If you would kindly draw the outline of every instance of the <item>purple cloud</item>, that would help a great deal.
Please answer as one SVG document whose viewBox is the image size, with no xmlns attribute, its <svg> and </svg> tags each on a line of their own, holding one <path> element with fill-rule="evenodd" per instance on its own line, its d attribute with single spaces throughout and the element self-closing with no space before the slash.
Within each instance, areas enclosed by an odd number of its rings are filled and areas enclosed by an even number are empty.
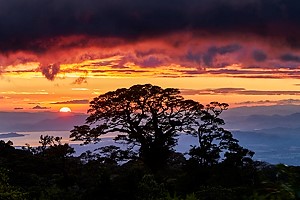
<svg viewBox="0 0 300 200">
<path fill-rule="evenodd" d="M 73 100 L 65 101 L 50 103 L 53 104 L 89 104 L 89 100 L 83 99 L 81 100 Z"/>
<path fill-rule="evenodd" d="M 44 107 L 37 105 L 35 106 L 31 109 L 41 110 L 50 109 L 50 107 Z"/>
</svg>

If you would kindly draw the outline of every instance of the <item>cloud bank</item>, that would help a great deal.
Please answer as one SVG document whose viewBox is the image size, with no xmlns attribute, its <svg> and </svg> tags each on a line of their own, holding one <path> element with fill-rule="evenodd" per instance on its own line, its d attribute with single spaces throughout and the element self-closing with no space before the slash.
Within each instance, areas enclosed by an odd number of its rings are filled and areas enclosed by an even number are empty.
<svg viewBox="0 0 300 200">
<path fill-rule="evenodd" d="M 151 73 L 155 75 L 150 69 L 175 65 L 182 68 L 161 73 L 164 76 L 193 76 L 201 74 L 220 75 L 251 78 L 299 78 L 300 48 L 300 3 L 295 0 L 288 1 L 278 0 L 171 0 L 160 1 L 132 0 L 113 1 L 107 0 L 44 0 L 0 0 L 1 5 L 0 10 L 0 70 L 1 74 L 12 73 L 40 72 L 49 80 L 54 80 L 57 75 L 72 72 L 80 72 L 82 77 L 73 83 L 85 83 L 85 76 L 92 74 L 103 74 L 108 71 L 125 75 L 136 73 Z M 35 69 L 28 70 L 12 69 L 8 70 L 8 66 L 30 63 L 39 63 Z M 87 60 L 100 60 L 100 62 L 84 64 Z M 71 68 L 66 67 L 67 64 L 73 64 Z"/>
<path fill-rule="evenodd" d="M 65 101 L 50 103 L 53 104 L 89 104 L 89 100 L 83 99 L 79 100 L 73 100 Z"/>
<path fill-rule="evenodd" d="M 239 105 L 271 105 L 269 104 L 274 105 L 299 105 L 300 103 L 300 99 L 282 99 L 280 100 L 267 100 L 251 101 L 247 101 L 236 103 L 234 104 Z"/>
<path fill-rule="evenodd" d="M 234 95 L 232 94 L 241 95 L 300 95 L 300 91 L 286 90 L 248 90 L 244 88 L 218 88 L 216 89 L 205 89 L 201 90 L 187 89 L 182 89 L 181 91 L 183 95 Z"/>
</svg>

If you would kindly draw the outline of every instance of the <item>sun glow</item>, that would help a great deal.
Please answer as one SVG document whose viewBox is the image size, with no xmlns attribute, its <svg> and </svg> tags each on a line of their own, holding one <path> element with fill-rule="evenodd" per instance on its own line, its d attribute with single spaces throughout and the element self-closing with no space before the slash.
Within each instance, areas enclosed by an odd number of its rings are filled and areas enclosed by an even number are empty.
<svg viewBox="0 0 300 200">
<path fill-rule="evenodd" d="M 71 109 L 68 107 L 63 107 L 58 111 L 61 112 L 71 112 Z"/>
</svg>

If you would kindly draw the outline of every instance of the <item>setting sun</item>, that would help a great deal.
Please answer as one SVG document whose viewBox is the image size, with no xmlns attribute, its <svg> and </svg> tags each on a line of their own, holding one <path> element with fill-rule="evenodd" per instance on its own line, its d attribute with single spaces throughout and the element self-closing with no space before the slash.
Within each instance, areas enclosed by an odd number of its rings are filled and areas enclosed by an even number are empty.
<svg viewBox="0 0 300 200">
<path fill-rule="evenodd" d="M 71 112 L 71 109 L 68 107 L 63 107 L 58 111 L 61 112 Z"/>
</svg>

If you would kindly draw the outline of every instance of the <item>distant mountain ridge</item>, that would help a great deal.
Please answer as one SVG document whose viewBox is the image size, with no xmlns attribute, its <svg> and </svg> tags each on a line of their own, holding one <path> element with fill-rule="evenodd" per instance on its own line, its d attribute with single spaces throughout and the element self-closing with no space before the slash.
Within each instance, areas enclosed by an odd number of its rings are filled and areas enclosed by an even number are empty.
<svg viewBox="0 0 300 200">
<path fill-rule="evenodd" d="M 72 130 L 74 126 L 83 124 L 87 116 L 86 114 L 70 113 L 43 112 L 32 113 L 20 112 L 0 112 L 0 132 L 19 132 L 42 131 L 67 131 Z"/>
<path fill-rule="evenodd" d="M 299 106 L 262 106 L 260 107 L 243 107 L 230 109 L 222 113 L 221 117 L 224 118 L 226 123 L 225 128 L 231 130 L 242 146 L 255 151 L 255 159 L 261 160 L 273 163 L 283 163 L 293 165 L 300 165 L 300 115 Z M 4 134 L 3 137 L 7 137 L 7 133 L 12 132 L 57 131 L 70 131 L 74 126 L 84 124 L 87 114 L 75 113 L 36 112 L 35 113 L 17 112 L 0 112 L 0 133 Z M 179 140 L 180 145 L 176 146 L 176 150 L 183 152 L 187 152 L 191 145 L 196 145 L 197 141 L 190 136 L 184 135 L 180 135 Z M 99 145 L 103 145 L 110 144 L 113 140 L 109 137 L 103 140 Z M 91 146 L 82 146 L 76 145 L 80 154 L 84 149 L 91 148 Z M 270 109 L 273 111 L 269 113 Z M 259 112 L 254 111 L 259 110 Z"/>
<path fill-rule="evenodd" d="M 262 106 L 244 107 L 230 108 L 222 113 L 221 118 L 225 119 L 225 128 L 231 130 L 249 131 L 265 129 L 270 129 L 279 127 L 286 128 L 300 128 L 300 106 L 296 105 L 276 105 L 274 106 Z M 0 132 L 5 132 L 48 131 L 70 131 L 74 126 L 83 124 L 88 115 L 81 113 L 69 113 L 49 112 L 44 112 L 0 112 Z"/>
<path fill-rule="evenodd" d="M 300 105 L 296 105 L 290 104 L 292 105 L 281 105 L 261 106 L 244 106 L 232 108 L 230 106 L 229 109 L 223 113 L 222 112 L 222 116 L 226 116 L 224 117 L 231 116 L 241 116 L 260 115 L 269 115 L 267 116 L 276 115 L 289 115 L 295 113 L 300 113 Z"/>
<path fill-rule="evenodd" d="M 244 107 L 230 108 L 222 113 L 221 118 L 225 119 L 225 128 L 232 130 L 250 131 L 264 129 L 268 129 L 280 127 L 287 128 L 300 128 L 300 105 L 275 105 L 273 106 L 262 106 Z"/>
</svg>

